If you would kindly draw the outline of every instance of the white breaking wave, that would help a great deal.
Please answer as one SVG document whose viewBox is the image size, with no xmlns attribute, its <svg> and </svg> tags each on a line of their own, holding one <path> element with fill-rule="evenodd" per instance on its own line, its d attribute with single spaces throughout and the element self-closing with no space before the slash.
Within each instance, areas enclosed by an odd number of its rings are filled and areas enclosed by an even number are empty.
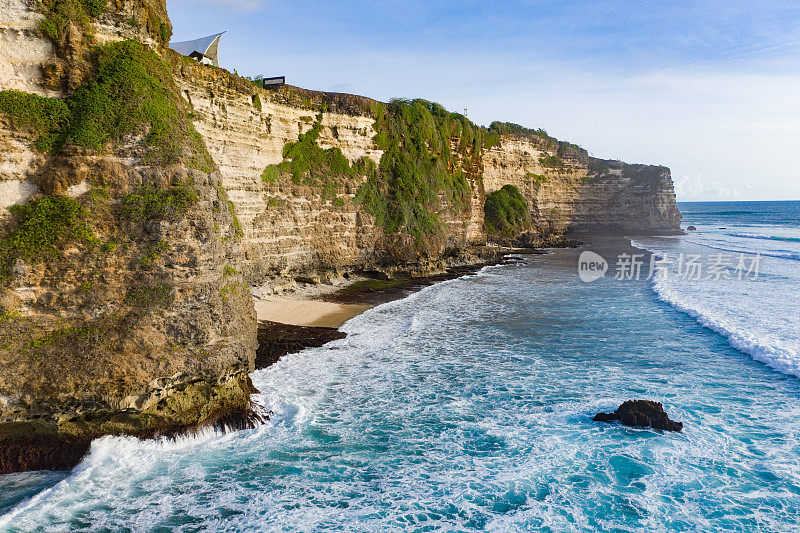
<svg viewBox="0 0 800 533">
<path fill-rule="evenodd" d="M 99 471 L 111 471 L 115 468 L 134 468 L 146 461 L 148 456 L 161 455 L 168 452 L 184 452 L 213 442 L 233 438 L 234 432 L 225 433 L 212 428 L 208 428 L 192 434 L 176 437 L 143 440 L 133 437 L 106 436 L 94 440 L 86 457 L 72 471 L 69 476 L 53 486 L 42 491 L 32 498 L 21 503 L 4 515 L 0 516 L 0 531 L 5 531 L 14 526 L 17 518 L 28 510 L 39 507 L 47 508 L 49 498 L 74 492 L 74 487 L 82 485 L 90 488 Z M 61 501 L 55 505 L 62 505 Z"/>
<path fill-rule="evenodd" d="M 800 296 L 797 266 L 790 258 L 776 256 L 762 260 L 760 278 L 755 280 L 747 279 L 694 280 L 676 276 L 674 270 L 660 273 L 652 280 L 652 287 L 658 298 L 679 311 L 686 313 L 703 326 L 724 336 L 734 348 L 785 374 L 800 377 Z M 718 248 L 706 243 L 685 238 L 678 241 L 669 242 L 661 239 L 631 241 L 632 245 L 660 256 L 674 257 L 678 254 L 698 252 L 692 245 L 745 253 L 766 255 L 762 250 Z"/>
<path fill-rule="evenodd" d="M 797 458 L 800 385 L 742 357 L 717 357 L 721 342 L 665 308 L 646 293 L 613 283 L 587 285 L 574 279 L 578 251 L 568 250 L 562 262 L 531 258 L 531 266 L 491 268 L 476 277 L 435 285 L 407 299 L 374 308 L 345 324 L 349 337 L 284 357 L 277 364 L 252 374 L 262 402 L 276 414 L 268 424 L 254 430 L 173 444 L 109 438 L 99 441 L 82 468 L 23 511 L 4 518 L 12 531 L 120 530 L 225 531 L 522 531 L 659 530 L 672 523 L 683 529 L 769 531 L 797 530 L 800 476 Z M 594 423 L 591 415 L 642 393 L 659 398 L 673 417 L 686 423 L 685 431 L 675 435 Z"/>
<path fill-rule="evenodd" d="M 688 302 L 686 296 L 669 284 L 669 280 L 662 275 L 658 275 L 653 281 L 653 287 L 659 298 L 676 309 L 686 313 L 697 320 L 700 324 L 726 337 L 733 347 L 752 356 L 756 360 L 784 373 L 800 377 L 800 354 L 795 346 L 785 344 L 774 338 L 766 338 L 761 336 L 756 332 L 743 327 L 741 321 L 731 319 L 717 309 L 709 302 Z"/>
<path fill-rule="evenodd" d="M 760 234 L 736 232 L 729 234 L 734 237 L 753 239 L 759 239 L 764 240 L 795 243 L 800 242 L 800 238 L 794 237 L 787 237 L 775 235 L 764 235 Z"/>
<path fill-rule="evenodd" d="M 780 249 L 779 250 L 762 248 L 756 249 L 746 245 L 719 240 L 710 240 L 706 241 L 697 239 L 691 239 L 687 238 L 685 242 L 712 249 L 729 252 L 737 253 L 756 254 L 764 256 L 793 260 L 800 260 L 800 252 Z"/>
</svg>

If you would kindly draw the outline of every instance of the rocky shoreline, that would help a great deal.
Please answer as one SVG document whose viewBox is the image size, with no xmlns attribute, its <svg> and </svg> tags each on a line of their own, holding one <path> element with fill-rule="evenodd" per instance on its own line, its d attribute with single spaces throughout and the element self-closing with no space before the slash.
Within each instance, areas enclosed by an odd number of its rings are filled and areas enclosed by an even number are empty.
<svg viewBox="0 0 800 533">
<path fill-rule="evenodd" d="M 268 419 L 269 415 L 251 401 L 249 396 L 257 391 L 246 374 L 238 379 L 237 386 L 249 398 L 241 402 L 236 394 L 228 401 L 215 402 L 206 415 L 200 418 L 201 422 L 183 424 L 179 422 L 165 423 L 155 422 L 148 427 L 133 427 L 133 420 L 126 420 L 126 413 L 92 413 L 85 416 L 82 425 L 101 429 L 86 432 L 60 433 L 46 423 L 37 424 L 21 422 L 4 424 L 0 438 L 0 475 L 23 471 L 44 470 L 66 470 L 75 467 L 88 454 L 93 440 L 105 435 L 131 436 L 142 439 L 165 438 L 170 439 L 193 434 L 208 428 L 224 431 L 251 429 Z"/>
</svg>

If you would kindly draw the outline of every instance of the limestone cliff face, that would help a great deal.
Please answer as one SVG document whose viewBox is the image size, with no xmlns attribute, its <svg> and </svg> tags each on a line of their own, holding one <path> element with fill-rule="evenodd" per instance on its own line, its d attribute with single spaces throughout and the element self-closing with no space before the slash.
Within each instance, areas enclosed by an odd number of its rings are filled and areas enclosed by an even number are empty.
<svg viewBox="0 0 800 533">
<path fill-rule="evenodd" d="M 35 2 L 24 0 L 0 0 L 0 90 L 13 89 L 39 94 L 60 95 L 59 91 L 47 89 L 43 84 L 42 66 L 54 56 L 54 45 L 40 34 L 38 26 L 45 16 L 35 6 Z M 28 177 L 43 164 L 45 158 L 33 148 L 27 136 L 11 129 L 7 119 L 0 115 L 0 218 L 7 207 L 26 200 L 40 189 Z"/>
<path fill-rule="evenodd" d="M 35 6 L 36 2 L 28 0 L 0 0 L 0 89 L 16 89 L 39 93 L 45 92 L 43 85 L 42 65 L 54 56 L 53 44 L 39 33 L 38 27 L 44 16 Z"/>
<path fill-rule="evenodd" d="M 472 182 L 469 213 L 446 217 L 441 245 L 432 256 L 399 258 L 397 241 L 388 238 L 369 215 L 354 202 L 355 193 L 364 180 L 352 180 L 337 201 L 323 197 L 318 189 L 294 185 L 287 180 L 267 184 L 261 177 L 265 168 L 283 161 L 283 147 L 311 128 L 319 108 L 325 106 L 319 143 L 323 148 L 338 147 L 351 163 L 365 156 L 379 164 L 383 152 L 375 146 L 374 117 L 370 111 L 371 99 L 349 95 L 327 94 L 290 87 L 267 91 L 220 69 L 182 61 L 175 77 L 193 111 L 193 120 L 220 169 L 226 190 L 236 207 L 244 232 L 245 261 L 242 268 L 253 285 L 271 279 L 336 275 L 349 270 L 367 269 L 423 271 L 441 269 L 444 264 L 436 258 L 447 250 L 462 249 L 486 242 L 483 217 L 484 195 L 509 183 L 518 186 L 528 200 L 535 229 L 544 234 L 581 233 L 674 233 L 679 231 L 680 217 L 668 168 L 604 162 L 602 172 L 590 170 L 591 159 L 583 153 L 565 154 L 563 168 L 545 167 L 539 160 L 558 153 L 534 135 L 503 135 L 499 145 L 483 151 L 483 179 Z"/>
<path fill-rule="evenodd" d="M 70 63 L 64 56 L 84 54 L 89 43 L 84 43 L 73 23 L 66 33 L 64 47 L 70 51 L 59 55 L 58 46 L 39 29 L 46 17 L 40 0 L 0 0 L 0 90 L 16 90 L 53 97 L 64 98 L 68 91 L 64 71 L 73 71 L 77 74 L 81 69 Z M 93 21 L 90 29 L 92 44 L 131 39 L 155 46 L 169 38 L 172 31 L 164 0 L 113 0 L 106 11 Z M 41 191 L 31 179 L 46 161 L 46 157 L 31 146 L 30 139 L 9 127 L 8 120 L 0 114 L 0 218 L 9 206 L 22 202 Z"/>
<path fill-rule="evenodd" d="M 267 91 L 224 71 L 192 62 L 181 61 L 176 69 L 176 79 L 186 100 L 192 108 L 194 123 L 219 167 L 225 188 L 234 204 L 243 229 L 245 258 L 241 268 L 253 284 L 288 276 L 319 277 L 334 276 L 350 270 L 406 270 L 417 273 L 441 270 L 447 263 L 442 257 L 445 250 L 463 249 L 484 242 L 482 183 L 473 183 L 470 208 L 467 214 L 452 214 L 444 217 L 445 229 L 430 249 L 422 251 L 404 244 L 402 238 L 386 235 L 370 215 L 354 201 L 355 194 L 366 178 L 352 178 L 334 198 L 324 196 L 319 188 L 295 184 L 287 178 L 270 183 L 261 178 L 266 167 L 283 162 L 283 147 L 310 130 L 321 108 L 322 127 L 318 143 L 323 148 L 338 147 L 351 164 L 363 158 L 379 163 L 383 152 L 375 146 L 374 118 L 369 111 L 375 101 L 358 96 L 322 93 L 290 87 Z"/>
<path fill-rule="evenodd" d="M 584 152 L 572 151 L 559 156 L 555 148 L 546 146 L 538 136 L 511 134 L 501 136 L 500 145 L 484 152 L 484 182 L 487 194 L 509 184 L 515 185 L 527 200 L 535 229 L 544 234 L 577 233 L 582 234 L 674 234 L 679 232 L 681 217 L 676 205 L 674 190 L 669 168 L 664 167 L 626 164 L 616 161 L 604 161 L 588 157 Z M 562 164 L 556 168 L 543 164 L 558 156 Z"/>
</svg>

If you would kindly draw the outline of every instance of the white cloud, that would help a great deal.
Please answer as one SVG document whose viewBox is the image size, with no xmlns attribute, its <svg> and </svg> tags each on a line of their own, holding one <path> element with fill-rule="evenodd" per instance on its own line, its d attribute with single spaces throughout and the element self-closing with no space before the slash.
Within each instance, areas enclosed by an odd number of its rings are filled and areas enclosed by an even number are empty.
<svg viewBox="0 0 800 533">
<path fill-rule="evenodd" d="M 685 175 L 674 178 L 675 191 L 678 201 L 731 201 L 744 199 L 742 193 L 735 187 L 731 187 L 727 186 L 718 180 L 714 180 L 710 184 L 705 181 L 700 173 L 692 177 Z M 745 189 L 751 189 L 750 185 L 746 184 Z"/>
</svg>

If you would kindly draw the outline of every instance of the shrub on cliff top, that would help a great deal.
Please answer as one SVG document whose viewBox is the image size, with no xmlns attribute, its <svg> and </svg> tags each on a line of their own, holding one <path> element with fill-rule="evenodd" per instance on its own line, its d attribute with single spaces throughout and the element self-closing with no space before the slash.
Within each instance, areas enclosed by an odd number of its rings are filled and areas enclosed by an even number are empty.
<svg viewBox="0 0 800 533">
<path fill-rule="evenodd" d="M 588 158 L 588 152 L 579 146 L 571 143 L 559 140 L 549 135 L 546 130 L 528 128 L 514 123 L 494 121 L 489 127 L 489 133 L 498 135 L 513 134 L 531 136 L 537 137 L 544 148 L 550 150 L 555 149 L 558 156 L 565 157 L 569 157 Z"/>
<path fill-rule="evenodd" d="M 525 230 L 530 224 L 529 208 L 525 199 L 514 185 L 505 185 L 504 187 L 487 195 L 485 203 L 485 226 L 490 236 L 514 237 Z"/>
<path fill-rule="evenodd" d="M 558 142 L 555 138 L 550 136 L 545 129 L 536 129 L 528 128 L 515 123 L 494 121 L 489 125 L 489 131 L 500 135 L 509 134 L 531 135 L 539 138 L 549 147 L 555 147 Z"/>
<path fill-rule="evenodd" d="M 35 263 L 59 258 L 69 243 L 78 243 L 89 246 L 96 244 L 97 240 L 88 223 L 88 211 L 73 198 L 59 196 L 49 196 L 23 204 L 10 207 L 14 224 L 10 232 L 0 238 L 0 279 L 7 277 L 11 266 L 18 259 L 31 263 Z"/>
<path fill-rule="evenodd" d="M 2 90 L 0 94 L 0 111 L 10 119 L 13 128 L 39 135 L 33 145 L 38 149 L 44 152 L 48 152 L 55 146 L 62 131 L 68 125 L 70 114 L 67 104 L 56 98 L 50 98 L 14 90 Z"/>
<path fill-rule="evenodd" d="M 604 175 L 610 173 L 610 167 L 606 161 L 599 159 L 591 159 L 587 166 L 588 171 L 593 174 Z"/>
</svg>

